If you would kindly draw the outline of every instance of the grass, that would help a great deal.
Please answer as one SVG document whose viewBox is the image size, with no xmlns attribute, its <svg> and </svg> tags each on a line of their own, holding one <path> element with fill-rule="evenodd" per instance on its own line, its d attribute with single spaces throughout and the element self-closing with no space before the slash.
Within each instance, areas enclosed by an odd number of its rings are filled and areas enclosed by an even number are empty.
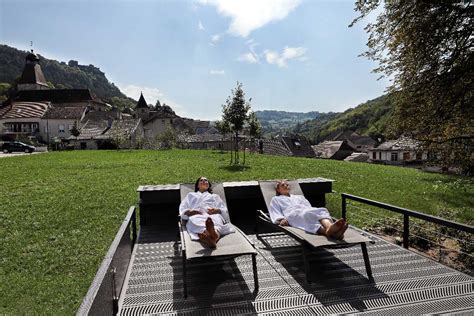
<svg viewBox="0 0 474 316">
<path fill-rule="evenodd" d="M 145 184 L 156 184 L 192 182 L 200 175 L 205 175 L 213 181 L 324 177 L 336 180 L 333 189 L 432 214 L 451 212 L 457 221 L 464 223 L 473 223 L 473 203 L 474 191 L 471 180 L 452 176 L 425 173 L 414 169 L 346 162 L 256 155 L 247 156 L 247 168 L 232 168 L 228 167 L 229 155 L 211 151 L 171 150 L 167 151 L 87 151 L 59 152 L 0 159 L 0 239 L 1 280 L 0 285 L 0 314 L 71 314 L 76 312 L 93 279 L 98 268 L 130 205 L 134 205 L 138 202 L 137 186 Z M 328 205 L 334 215 L 338 213 L 341 199 L 335 194 L 329 198 Z"/>
</svg>

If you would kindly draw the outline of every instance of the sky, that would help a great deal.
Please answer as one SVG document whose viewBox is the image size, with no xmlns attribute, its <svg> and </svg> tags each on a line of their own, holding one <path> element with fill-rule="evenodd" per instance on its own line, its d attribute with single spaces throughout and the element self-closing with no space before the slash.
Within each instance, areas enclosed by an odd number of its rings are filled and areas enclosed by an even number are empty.
<svg viewBox="0 0 474 316">
<path fill-rule="evenodd" d="M 351 28 L 347 27 L 358 14 L 354 10 L 354 0 L 188 0 L 127 0 L 0 0 L 0 42 L 23 50 L 32 49 L 44 57 L 61 61 L 77 60 L 81 64 L 93 64 L 104 72 L 109 80 L 119 87 L 125 94 L 137 100 L 142 91 L 148 104 L 155 104 L 157 99 L 171 106 L 178 115 L 199 119 L 219 119 L 222 114 L 222 106 L 238 81 L 242 83 L 247 98 L 251 98 L 252 110 L 279 110 L 297 112 L 340 112 L 382 95 L 389 84 L 389 80 L 377 80 L 380 75 L 370 72 L 378 65 L 359 55 L 366 50 L 367 35 L 362 27 L 376 16 L 371 16 Z"/>
</svg>

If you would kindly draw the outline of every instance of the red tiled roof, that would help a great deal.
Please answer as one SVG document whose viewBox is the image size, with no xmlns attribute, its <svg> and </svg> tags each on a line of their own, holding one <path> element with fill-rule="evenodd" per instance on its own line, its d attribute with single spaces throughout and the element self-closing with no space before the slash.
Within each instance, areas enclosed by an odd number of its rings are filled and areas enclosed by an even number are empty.
<svg viewBox="0 0 474 316">
<path fill-rule="evenodd" d="M 13 102 L 10 106 L 6 106 L 7 109 L 4 108 L 0 109 L 0 118 L 4 119 L 23 118 L 41 118 L 45 113 L 49 107 L 49 103 L 43 102 Z"/>
</svg>

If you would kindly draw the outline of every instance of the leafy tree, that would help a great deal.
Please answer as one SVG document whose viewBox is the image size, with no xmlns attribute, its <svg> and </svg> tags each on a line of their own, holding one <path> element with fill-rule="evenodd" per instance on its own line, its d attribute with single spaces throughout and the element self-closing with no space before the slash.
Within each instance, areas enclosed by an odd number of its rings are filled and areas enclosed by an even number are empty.
<svg viewBox="0 0 474 316">
<path fill-rule="evenodd" d="M 76 137 L 77 140 L 77 138 L 80 134 L 80 132 L 77 126 L 77 121 L 76 123 L 75 121 L 73 126 L 70 130 L 70 134 L 75 137 Z"/>
<path fill-rule="evenodd" d="M 262 127 L 259 121 L 255 112 L 251 111 L 250 112 L 248 116 L 249 134 L 252 138 L 260 138 L 262 134 Z"/>
<path fill-rule="evenodd" d="M 239 155 L 239 134 L 248 118 L 248 112 L 250 109 L 250 105 L 251 97 L 248 102 L 245 99 L 245 94 L 242 88 L 242 83 L 237 82 L 237 87 L 231 90 L 232 95 L 227 98 L 226 102 L 223 106 L 223 115 L 222 120 L 229 123 L 230 129 L 232 133 L 235 133 L 234 157 L 233 161 L 231 155 L 231 164 L 240 164 Z"/>
<path fill-rule="evenodd" d="M 169 127 L 161 134 L 157 135 L 157 140 L 160 144 L 160 148 L 165 149 L 170 149 L 176 147 L 177 143 L 177 135 L 174 129 L 170 127 Z"/>
<path fill-rule="evenodd" d="M 369 23 L 365 29 L 369 33 L 368 50 L 362 55 L 379 63 L 379 67 L 373 71 L 392 78 L 392 84 L 389 90 L 394 96 L 395 105 L 393 127 L 399 134 L 404 134 L 422 142 L 424 149 L 436 153 L 434 157 L 444 166 L 457 166 L 467 173 L 473 173 L 474 123 L 473 98 L 474 59 L 473 55 L 474 37 L 472 36 L 474 28 L 474 12 L 471 1 L 383 1 L 383 10 L 374 23 Z M 380 0 L 356 1 L 355 9 L 361 13 L 351 24 L 351 26 L 380 6 Z"/>
</svg>

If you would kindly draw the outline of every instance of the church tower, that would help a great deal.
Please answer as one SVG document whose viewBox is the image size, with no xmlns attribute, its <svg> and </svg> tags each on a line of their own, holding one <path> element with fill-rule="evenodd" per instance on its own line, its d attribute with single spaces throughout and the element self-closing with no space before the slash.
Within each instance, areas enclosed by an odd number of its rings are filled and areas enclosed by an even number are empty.
<svg viewBox="0 0 474 316">
<path fill-rule="evenodd" d="M 19 91 L 24 90 L 44 90 L 49 89 L 43 73 L 39 64 L 39 57 L 31 51 L 31 52 L 27 54 L 26 59 L 25 66 L 19 82 L 17 87 Z"/>
<path fill-rule="evenodd" d="M 143 120 L 148 119 L 150 110 L 144 98 L 142 92 L 136 106 L 136 111 L 137 117 L 141 118 Z"/>
</svg>

